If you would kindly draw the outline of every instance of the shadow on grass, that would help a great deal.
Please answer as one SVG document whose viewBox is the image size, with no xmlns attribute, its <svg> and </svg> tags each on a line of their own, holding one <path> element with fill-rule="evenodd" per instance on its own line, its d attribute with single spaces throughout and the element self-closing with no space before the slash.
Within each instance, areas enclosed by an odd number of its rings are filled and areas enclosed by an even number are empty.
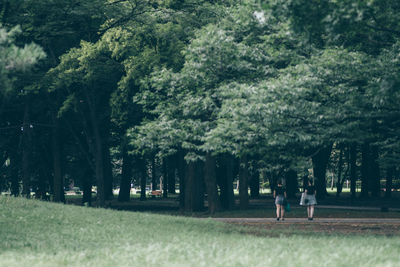
<svg viewBox="0 0 400 267">
<path fill-rule="evenodd" d="M 106 208 L 118 210 L 148 212 L 178 216 L 228 218 L 275 218 L 275 209 L 272 197 L 268 195 L 265 195 L 255 199 L 250 199 L 249 207 L 244 210 L 238 208 L 238 201 L 233 209 L 218 212 L 214 214 L 207 213 L 207 203 L 205 203 L 205 209 L 199 212 L 184 212 L 180 211 L 177 195 L 167 198 L 153 198 L 149 197 L 143 201 L 137 198 L 133 198 L 128 202 L 119 202 L 116 197 L 112 200 L 106 202 Z M 345 194 L 339 199 L 331 195 L 319 203 L 315 209 L 315 216 L 322 218 L 400 218 L 400 211 L 397 211 L 400 206 L 400 200 L 395 198 L 388 200 L 383 198 L 375 199 L 350 201 L 350 195 Z M 286 213 L 285 217 L 290 218 L 307 218 L 306 208 L 298 205 L 298 199 L 290 199 L 289 201 L 292 207 L 291 211 Z M 82 199 L 78 196 L 67 199 L 67 204 L 82 205 Z M 362 206 L 370 208 L 365 210 L 353 210 L 351 204 L 358 206 Z M 396 211 L 390 208 L 382 209 L 378 207 L 397 207 Z M 96 202 L 92 201 L 92 206 L 96 206 Z M 335 205 L 336 208 L 329 208 L 330 205 Z"/>
</svg>

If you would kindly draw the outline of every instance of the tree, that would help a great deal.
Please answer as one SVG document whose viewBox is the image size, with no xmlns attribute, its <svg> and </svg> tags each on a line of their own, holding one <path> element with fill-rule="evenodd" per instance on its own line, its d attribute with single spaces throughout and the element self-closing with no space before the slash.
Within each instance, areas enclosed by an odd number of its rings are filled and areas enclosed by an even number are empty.
<svg viewBox="0 0 400 267">
<path fill-rule="evenodd" d="M 60 143 L 70 137 L 62 134 L 66 131 L 61 127 L 66 123 L 57 117 L 58 109 L 62 102 L 62 96 L 56 92 L 49 93 L 48 89 L 50 85 L 45 73 L 51 68 L 58 64 L 60 55 L 64 53 L 73 46 L 77 46 L 82 39 L 94 41 L 98 39 L 97 31 L 100 25 L 104 21 L 103 0 L 90 1 L 90 2 L 70 0 L 42 1 L 1 1 L 0 6 L 2 24 L 12 26 L 20 24 L 23 32 L 18 41 L 27 42 L 33 41 L 42 46 L 48 56 L 40 65 L 29 79 L 25 78 L 23 83 L 19 84 L 20 96 L 14 100 L 12 107 L 14 111 L 14 121 L 9 121 L 13 126 L 21 124 L 22 117 L 26 119 L 25 124 L 33 126 L 35 128 L 24 127 L 30 131 L 30 142 L 23 142 L 24 147 L 17 148 L 19 142 L 14 142 L 15 146 L 9 149 L 22 150 L 35 156 L 28 161 L 35 167 L 31 169 L 31 173 L 37 173 L 39 169 L 49 169 L 49 164 L 53 163 L 54 169 L 46 175 L 39 175 L 37 181 L 40 185 L 46 182 L 48 174 L 54 178 L 48 183 L 52 187 L 54 201 L 61 201 L 64 197 L 63 181 L 64 177 L 62 166 L 66 166 Z M 42 147 L 47 147 L 47 143 L 50 138 L 53 149 L 47 151 Z M 16 115 L 20 110 L 24 110 L 23 114 Z M 27 140 L 28 135 L 24 133 L 24 139 Z M 31 159 L 38 160 L 37 164 Z M 39 160 L 48 158 L 47 160 L 39 161 Z M 52 155 L 51 159 L 46 156 Z"/>
<path fill-rule="evenodd" d="M 185 52 L 185 64 L 179 72 L 172 70 L 161 70 L 153 76 L 150 82 L 154 94 L 146 93 L 146 102 L 150 96 L 155 96 L 150 103 L 158 103 L 152 110 L 152 114 L 157 115 L 156 120 L 151 121 L 138 128 L 136 133 L 142 138 L 138 138 L 137 146 L 144 148 L 148 144 L 152 146 L 156 144 L 161 151 L 168 151 L 182 147 L 188 151 L 186 157 L 188 161 L 204 160 L 204 156 L 208 153 L 216 154 L 226 152 L 235 154 L 239 157 L 244 157 L 251 152 L 251 148 L 247 147 L 239 152 L 223 147 L 226 140 L 222 141 L 206 137 L 221 125 L 218 119 L 223 102 L 232 93 L 233 83 L 254 83 L 262 79 L 273 76 L 277 73 L 276 69 L 286 66 L 300 57 L 295 55 L 288 47 L 296 43 L 293 39 L 285 40 L 284 45 L 269 46 L 264 44 L 266 38 L 270 44 L 279 43 L 277 39 L 284 39 L 284 32 L 288 25 L 282 22 L 276 26 L 272 23 L 277 21 L 276 17 L 266 15 L 256 6 L 248 4 L 227 9 L 225 18 L 220 22 L 206 26 L 200 30 Z M 267 17 L 271 19 L 271 24 L 265 21 Z M 279 53 L 280 49 L 287 53 Z"/>
<path fill-rule="evenodd" d="M 15 45 L 15 39 L 21 32 L 20 27 L 16 26 L 9 31 L 0 26 L 0 85 L 1 89 L 0 94 L 0 100 L 2 104 L 0 111 L 0 116 L 8 119 L 4 120 L 0 123 L 0 134 L 7 138 L 1 139 L 8 141 L 0 143 L 1 147 L 5 148 L 5 152 L 2 156 L 1 161 L 10 160 L 11 168 L 15 169 L 18 164 L 16 158 L 17 151 L 13 151 L 11 142 L 15 142 L 17 140 L 8 138 L 7 134 L 11 133 L 19 135 L 18 130 L 21 129 L 24 143 L 30 146 L 31 144 L 30 136 L 31 138 L 30 130 L 33 126 L 28 121 L 26 109 L 25 114 L 24 124 L 15 126 L 11 124 L 9 119 L 15 117 L 6 115 L 11 115 L 6 105 L 7 101 L 17 99 L 19 93 L 14 86 L 18 82 L 23 78 L 29 77 L 28 70 L 40 60 L 46 57 L 41 47 L 33 43 L 27 44 L 22 48 Z M 24 184 L 23 193 L 26 197 L 30 197 L 30 186 L 28 164 L 31 151 L 25 149 L 23 155 L 24 163 Z M 19 195 L 18 177 L 11 177 L 13 187 L 12 191 L 14 195 Z M 10 174 L 16 176 L 17 174 L 15 171 Z"/>
<path fill-rule="evenodd" d="M 2 89 L 1 96 L 4 97 L 13 90 L 12 79 L 15 78 L 15 73 L 19 71 L 23 72 L 28 70 L 40 60 L 45 58 L 45 54 L 42 48 L 35 43 L 25 44 L 24 47 L 18 47 L 15 43 L 16 37 L 22 33 L 20 26 L 15 26 L 8 32 L 4 27 L 0 27 L 0 84 Z"/>
<path fill-rule="evenodd" d="M 105 200 L 109 198 L 112 193 L 112 178 L 109 153 L 110 121 L 110 108 L 109 104 L 111 93 L 115 90 L 117 83 L 122 75 L 122 68 L 120 64 L 111 57 L 111 53 L 109 48 L 100 41 L 95 44 L 84 42 L 83 41 L 80 48 L 71 49 L 69 53 L 63 56 L 59 65 L 52 70 L 53 80 L 53 90 L 67 90 L 68 96 L 61 108 L 60 112 L 64 112 L 71 108 L 76 111 L 83 128 L 85 137 L 95 166 L 95 174 L 97 185 L 97 205 L 101 206 L 105 206 Z"/>
</svg>

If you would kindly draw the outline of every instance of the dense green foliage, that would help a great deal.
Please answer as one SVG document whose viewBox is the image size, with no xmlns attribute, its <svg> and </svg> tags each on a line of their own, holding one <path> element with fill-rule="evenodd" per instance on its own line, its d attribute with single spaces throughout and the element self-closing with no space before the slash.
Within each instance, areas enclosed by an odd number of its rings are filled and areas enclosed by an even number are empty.
<svg viewBox="0 0 400 267">
<path fill-rule="evenodd" d="M 399 181 L 400 141 L 400 89 L 400 40 L 399 5 L 396 1 L 302 0 L 236 1 L 186 0 L 182 1 L 130 0 L 98 0 L 89 2 L 77 0 L 31 1 L 1 1 L 0 6 L 0 52 L 1 118 L 0 191 L 7 190 L 12 194 L 30 196 L 32 190 L 39 198 L 47 198 L 48 192 L 55 201 L 64 201 L 64 188 L 75 184 L 84 191 L 83 201 L 91 203 L 91 190 L 97 190 L 97 206 L 105 206 L 115 187 L 120 189 L 119 201 L 128 201 L 131 184 L 141 187 L 141 200 L 145 199 L 146 187 L 162 187 L 165 198 L 179 184 L 181 209 L 202 210 L 206 191 L 212 212 L 222 207 L 230 209 L 233 203 L 233 181 L 240 180 L 241 207 L 246 207 L 248 185 L 257 197 L 260 180 L 272 187 L 278 178 L 284 178 L 292 197 L 297 191 L 298 181 L 309 176 L 314 177 L 320 199 L 326 195 L 326 172 L 333 174 L 340 193 L 344 180 L 350 180 L 354 199 L 356 182 L 361 179 L 362 197 L 379 196 L 384 182 L 386 198 Z M 33 42 L 39 44 L 47 55 L 35 44 L 21 46 Z M 26 66 L 35 64 L 35 68 L 27 71 Z M 21 29 L 20 38 L 13 37 Z"/>
<path fill-rule="evenodd" d="M 20 27 L 16 26 L 9 31 L 3 27 L 0 27 L 0 78 L 1 94 L 3 98 L 8 94 L 8 90 L 12 90 L 12 72 L 25 71 L 37 63 L 37 61 L 45 57 L 42 49 L 37 45 L 33 43 L 27 44 L 23 47 L 17 47 L 15 44 L 15 40 L 21 32 Z"/>
</svg>

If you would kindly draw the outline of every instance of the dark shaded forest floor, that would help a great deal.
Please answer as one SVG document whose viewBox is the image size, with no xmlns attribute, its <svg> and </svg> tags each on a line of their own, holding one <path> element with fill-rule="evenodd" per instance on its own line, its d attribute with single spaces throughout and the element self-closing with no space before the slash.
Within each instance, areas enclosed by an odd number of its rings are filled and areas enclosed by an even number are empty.
<svg viewBox="0 0 400 267">
<path fill-rule="evenodd" d="M 257 198 L 250 198 L 248 209 L 243 210 L 239 209 L 239 200 L 236 198 L 236 205 L 232 210 L 222 211 L 211 216 L 206 210 L 207 202 L 205 200 L 205 211 L 186 213 L 179 211 L 179 205 L 178 194 L 171 195 L 167 198 L 157 197 L 149 197 L 143 201 L 133 196 L 129 202 L 119 202 L 115 196 L 113 200 L 107 202 L 107 208 L 132 211 L 143 211 L 170 214 L 173 215 L 183 215 L 197 217 L 237 217 L 260 218 L 275 217 L 274 212 L 274 200 L 270 194 L 262 195 Z M 360 199 L 361 198 L 351 199 L 349 193 L 343 193 L 340 198 L 336 198 L 333 194 L 329 195 L 323 200 L 319 200 L 316 209 L 316 216 L 332 218 L 360 218 L 364 217 L 381 218 L 400 218 L 400 192 L 395 191 L 391 199 L 387 199 L 382 197 L 378 198 Z M 287 213 L 287 217 L 304 217 L 306 209 L 298 204 L 300 196 L 296 198 L 289 199 L 292 208 L 291 212 Z M 81 200 L 81 196 L 67 197 L 67 204 L 82 205 Z M 91 206 L 96 206 L 95 199 Z"/>
<path fill-rule="evenodd" d="M 235 209 L 227 211 L 221 211 L 211 215 L 206 210 L 198 212 L 183 212 L 179 210 L 179 202 L 176 194 L 166 198 L 147 198 L 144 202 L 134 197 L 128 202 L 118 202 L 117 197 L 106 204 L 111 209 L 154 213 L 177 216 L 185 216 L 203 218 L 212 218 L 230 224 L 251 228 L 249 232 L 254 235 L 269 236 L 284 234 L 314 235 L 319 233 L 330 235 L 361 235 L 400 236 L 400 192 L 393 192 L 392 199 L 378 198 L 363 199 L 357 198 L 352 200 L 349 194 L 344 193 L 340 198 L 330 195 L 323 200 L 319 201 L 315 209 L 315 220 L 307 221 L 306 209 L 298 204 L 299 198 L 289 199 L 291 206 L 291 211 L 285 214 L 286 219 L 283 223 L 275 221 L 275 209 L 272 195 L 262 195 L 258 198 L 250 199 L 248 209 L 240 210 L 237 199 Z M 69 204 L 82 205 L 79 197 L 67 199 Z"/>
</svg>

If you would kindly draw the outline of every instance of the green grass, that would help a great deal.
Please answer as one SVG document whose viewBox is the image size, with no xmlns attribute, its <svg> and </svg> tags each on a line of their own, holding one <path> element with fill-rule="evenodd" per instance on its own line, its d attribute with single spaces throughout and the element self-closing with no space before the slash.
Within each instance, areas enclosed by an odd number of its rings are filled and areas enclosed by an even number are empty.
<svg viewBox="0 0 400 267">
<path fill-rule="evenodd" d="M 0 266 L 214 266 L 398 266 L 400 259 L 400 238 L 368 235 L 354 236 L 314 234 L 303 235 L 289 229 L 271 233 L 267 230 L 257 230 L 220 223 L 207 219 L 200 219 L 142 213 L 90 208 L 50 203 L 2 196 L 0 200 Z"/>
</svg>

